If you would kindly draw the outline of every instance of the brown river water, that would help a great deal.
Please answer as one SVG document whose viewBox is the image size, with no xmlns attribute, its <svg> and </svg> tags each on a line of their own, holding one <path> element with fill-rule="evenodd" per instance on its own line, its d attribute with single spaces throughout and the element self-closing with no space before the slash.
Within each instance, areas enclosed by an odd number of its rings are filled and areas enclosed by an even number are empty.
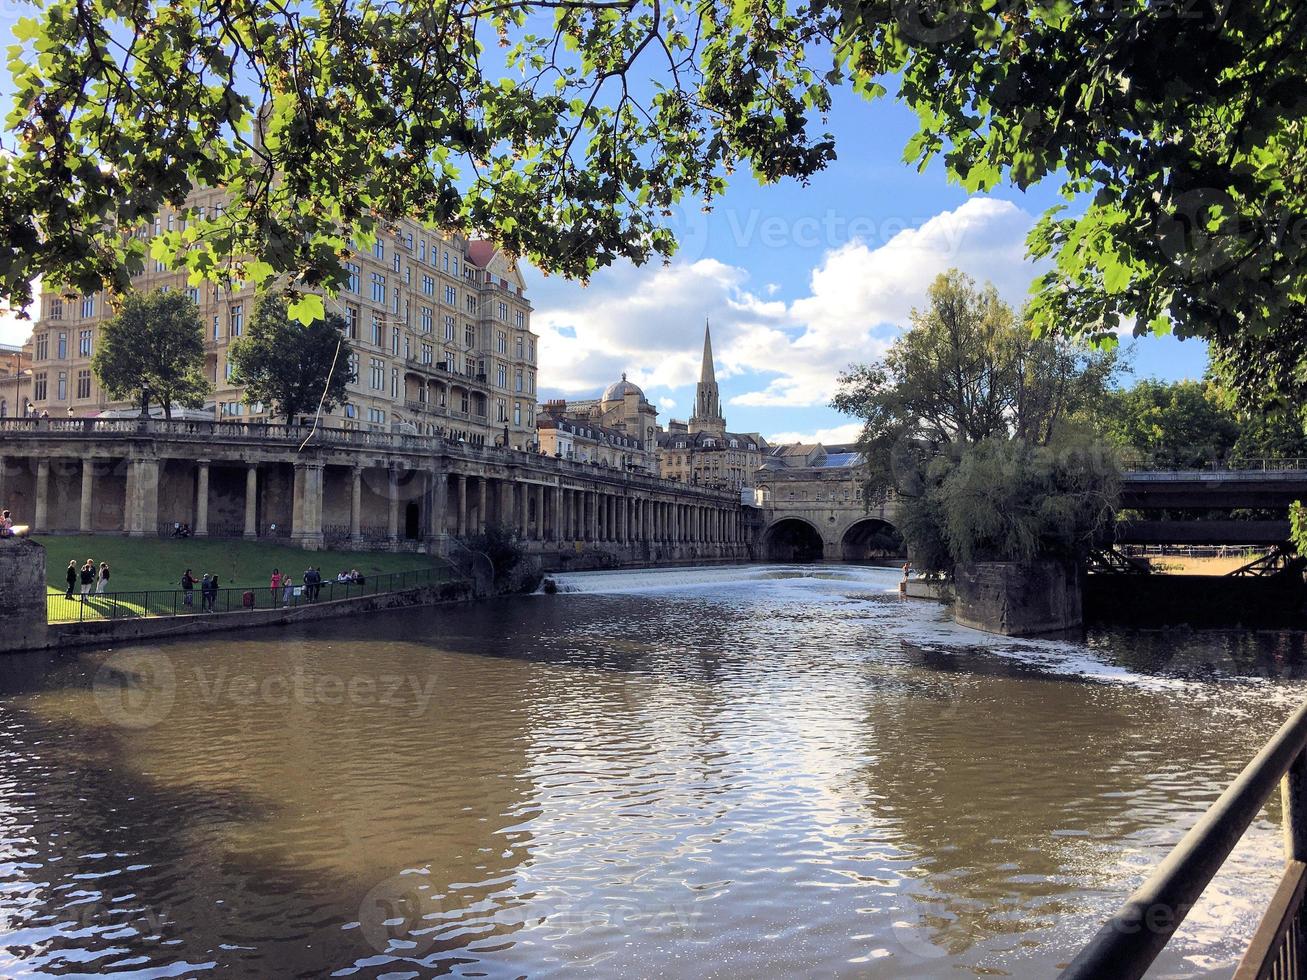
<svg viewBox="0 0 1307 980">
<path fill-rule="evenodd" d="M 1003 640 L 952 626 L 937 605 L 898 598 L 896 572 L 865 567 L 749 567 L 562 575 L 565 592 L 246 633 L 0 659 L 0 976 L 478 977 L 1051 976 L 1162 857 L 1307 693 L 1307 655 L 1301 634 L 1095 633 L 1084 643 Z M 1279 874 L 1278 812 L 1273 806 L 1259 820 L 1150 975 L 1227 977 Z"/>
</svg>

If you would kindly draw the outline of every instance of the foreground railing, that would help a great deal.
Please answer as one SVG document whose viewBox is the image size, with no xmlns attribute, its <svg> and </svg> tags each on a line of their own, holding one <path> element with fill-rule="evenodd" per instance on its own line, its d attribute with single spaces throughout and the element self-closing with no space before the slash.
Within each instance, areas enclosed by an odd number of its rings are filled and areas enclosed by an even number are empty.
<svg viewBox="0 0 1307 980">
<path fill-rule="evenodd" d="M 1307 703 L 1298 709 L 1142 885 L 1061 973 L 1063 980 L 1136 980 L 1144 975 L 1279 784 L 1281 791 L 1286 858 L 1286 869 L 1270 905 L 1235 974 L 1235 980 L 1292 980 L 1307 975 L 1303 898 L 1307 877 Z"/>
<path fill-rule="evenodd" d="M 283 608 L 399 591 L 452 579 L 452 571 L 445 568 L 428 568 L 364 577 L 362 581 L 325 580 L 313 587 L 297 579 L 288 591 L 284 586 L 273 590 L 270 586 L 217 588 L 205 595 L 198 582 L 192 591 L 179 589 L 123 591 L 83 595 L 76 591 L 72 596 L 51 594 L 47 596 L 47 620 L 51 623 L 61 623 L 197 615 Z"/>
</svg>

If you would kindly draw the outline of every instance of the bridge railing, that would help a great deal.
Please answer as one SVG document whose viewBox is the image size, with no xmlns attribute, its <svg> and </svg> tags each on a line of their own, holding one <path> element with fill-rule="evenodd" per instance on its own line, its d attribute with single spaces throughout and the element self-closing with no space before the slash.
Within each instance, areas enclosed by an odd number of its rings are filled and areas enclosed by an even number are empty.
<svg viewBox="0 0 1307 980">
<path fill-rule="evenodd" d="M 1235 980 L 1294 980 L 1307 975 L 1307 923 L 1302 899 L 1307 888 L 1307 702 L 1295 712 L 1149 877 L 1102 927 L 1061 974 L 1062 980 L 1137 980 L 1145 974 L 1275 790 L 1280 787 L 1284 829 L 1286 865 L 1277 890 L 1235 974 Z"/>
<path fill-rule="evenodd" d="M 1307 457 L 1240 457 L 1206 461 L 1184 465 L 1177 464 L 1174 458 L 1162 458 L 1123 451 L 1118 460 L 1122 470 L 1131 474 L 1154 472 L 1282 472 L 1307 470 Z"/>
</svg>

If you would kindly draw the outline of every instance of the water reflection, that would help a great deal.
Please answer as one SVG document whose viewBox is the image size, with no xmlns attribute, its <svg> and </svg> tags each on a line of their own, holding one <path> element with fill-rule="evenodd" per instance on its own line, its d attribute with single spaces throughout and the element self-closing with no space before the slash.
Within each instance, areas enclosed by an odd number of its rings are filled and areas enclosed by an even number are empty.
<svg viewBox="0 0 1307 980">
<path fill-rule="evenodd" d="M 1046 975 L 1068 956 L 1213 799 L 1302 694 L 1302 638 L 1275 634 L 1100 634 L 1086 644 L 997 642 L 945 624 L 936 608 L 891 595 L 892 572 L 769 568 L 575 576 L 564 584 L 585 591 L 313 625 L 283 631 L 0 662 L 0 904 L 6 923 L 0 973 L 299 976 L 623 974 Z M 1279 861 L 1273 813 L 1259 822 L 1211 899 L 1194 913 L 1161 968 L 1176 975 L 1228 971 Z"/>
</svg>

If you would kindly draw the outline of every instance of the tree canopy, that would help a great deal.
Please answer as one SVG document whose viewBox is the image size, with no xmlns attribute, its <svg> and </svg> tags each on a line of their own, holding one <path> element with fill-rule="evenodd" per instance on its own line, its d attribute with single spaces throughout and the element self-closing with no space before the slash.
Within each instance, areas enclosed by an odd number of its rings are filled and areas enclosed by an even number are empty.
<svg viewBox="0 0 1307 980">
<path fill-rule="evenodd" d="M 162 404 L 166 418 L 170 419 L 173 404 L 199 408 L 211 388 L 203 373 L 204 362 L 203 333 L 197 307 L 188 296 L 176 291 L 133 292 L 120 299 L 114 316 L 102 325 L 90 366 L 111 397 L 136 401 L 147 411 L 152 398 Z"/>
<path fill-rule="evenodd" d="M 1054 260 L 1038 283 L 1029 318 L 1035 329 L 1107 336 L 1118 324 L 1227 341 L 1275 337 L 1296 322 L 1307 294 L 1307 133 L 1307 6 L 1262 0 L 1192 4 L 1173 0 L 976 0 L 884 0 L 730 3 L 720 0 L 421 0 L 403 4 L 247 2 L 51 0 L 19 23 L 9 62 L 17 93 L 0 156 L 0 297 L 23 303 L 38 273 L 53 288 L 124 288 L 146 259 L 147 243 L 130 233 L 198 185 L 222 185 L 233 195 L 229 208 L 158 236 L 147 248 L 199 277 L 231 274 L 260 283 L 283 272 L 294 289 L 338 286 L 347 236 L 366 239 L 389 220 L 409 214 L 443 230 L 481 232 L 546 271 L 583 277 L 619 257 L 642 261 L 674 251 L 668 215 L 676 205 L 709 206 L 735 168 L 748 167 L 760 180 L 805 179 L 835 158 L 825 117 L 835 85 L 879 99 L 891 88 L 919 117 L 904 159 L 920 166 L 939 156 L 951 177 L 972 191 L 1057 180 L 1069 204 L 1044 215 L 1028 241 L 1032 255 Z"/>
<path fill-rule="evenodd" d="M 248 402 L 265 401 L 290 423 L 302 413 L 330 412 L 347 397 L 346 386 L 355 379 L 349 363 L 350 347 L 344 339 L 345 320 L 333 313 L 304 327 L 289 317 L 287 300 L 282 294 L 272 293 L 264 296 L 257 303 L 247 334 L 231 344 L 230 357 L 234 367 L 233 382 L 245 386 L 245 397 Z"/>
</svg>

